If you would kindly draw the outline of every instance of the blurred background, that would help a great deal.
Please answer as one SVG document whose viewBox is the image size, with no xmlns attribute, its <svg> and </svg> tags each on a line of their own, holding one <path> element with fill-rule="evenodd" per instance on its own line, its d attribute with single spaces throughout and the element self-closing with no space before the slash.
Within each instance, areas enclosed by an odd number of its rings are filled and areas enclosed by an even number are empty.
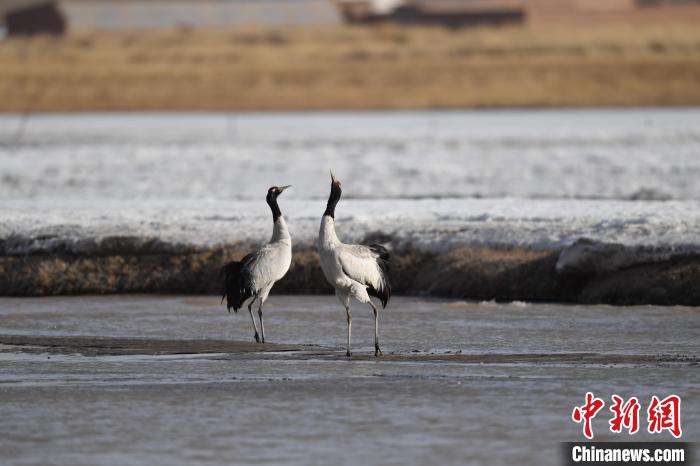
<svg viewBox="0 0 700 466">
<path fill-rule="evenodd" d="M 0 45 L 0 111 L 132 110 L 391 109 L 536 106 L 655 105 L 686 105 L 700 103 L 700 0 L 144 0 L 3 0 L 0 4 L 3 41 Z"/>
</svg>

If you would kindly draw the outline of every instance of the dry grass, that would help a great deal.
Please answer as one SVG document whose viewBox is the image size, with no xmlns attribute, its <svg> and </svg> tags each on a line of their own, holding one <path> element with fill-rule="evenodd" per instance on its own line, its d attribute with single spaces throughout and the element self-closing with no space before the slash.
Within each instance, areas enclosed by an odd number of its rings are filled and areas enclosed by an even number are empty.
<svg viewBox="0 0 700 466">
<path fill-rule="evenodd" d="M 700 27 L 668 26 L 619 27 L 589 30 L 476 29 L 455 32 L 434 28 L 407 29 L 396 27 L 359 28 L 343 27 L 288 30 L 178 30 L 112 33 L 76 32 L 58 41 L 45 37 L 0 41 L 0 111 L 106 110 L 331 109 L 544 106 L 649 105 L 700 105 Z"/>
</svg>

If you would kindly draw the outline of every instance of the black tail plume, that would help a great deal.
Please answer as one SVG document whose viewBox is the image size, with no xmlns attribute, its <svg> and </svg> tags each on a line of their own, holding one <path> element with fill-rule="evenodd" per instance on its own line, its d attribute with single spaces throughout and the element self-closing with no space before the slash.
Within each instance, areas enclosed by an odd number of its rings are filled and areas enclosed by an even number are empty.
<svg viewBox="0 0 700 466">
<path fill-rule="evenodd" d="M 235 313 L 242 307 L 244 302 L 252 296 L 252 292 L 245 282 L 243 275 L 242 262 L 234 262 L 227 263 L 221 270 L 219 276 L 222 281 L 222 303 L 225 297 L 227 304 L 227 308 L 229 312 L 233 308 Z"/>
<path fill-rule="evenodd" d="M 379 290 L 375 290 L 372 286 L 368 288 L 368 294 L 377 298 L 380 299 L 383 308 L 385 309 L 391 297 L 391 286 L 389 281 L 390 263 L 390 253 L 384 246 L 377 244 L 371 244 L 369 247 L 371 251 L 378 255 L 376 260 L 382 273 L 382 285 Z"/>
</svg>

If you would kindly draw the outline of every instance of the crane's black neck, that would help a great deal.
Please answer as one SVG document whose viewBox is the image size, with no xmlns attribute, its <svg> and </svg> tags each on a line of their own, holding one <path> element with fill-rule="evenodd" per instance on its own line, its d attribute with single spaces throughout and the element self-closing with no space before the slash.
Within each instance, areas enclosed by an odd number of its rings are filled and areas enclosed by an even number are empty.
<svg viewBox="0 0 700 466">
<path fill-rule="evenodd" d="M 273 222 L 282 216 L 282 214 L 277 202 L 277 198 L 279 193 L 272 192 L 268 192 L 266 199 L 266 201 L 270 208 L 272 212 L 273 218 Z"/>
<path fill-rule="evenodd" d="M 329 216 L 334 219 L 335 208 L 341 197 L 342 191 L 339 184 L 335 183 L 331 183 L 331 190 L 328 201 L 326 211 L 325 209 L 324 216 Z"/>
</svg>

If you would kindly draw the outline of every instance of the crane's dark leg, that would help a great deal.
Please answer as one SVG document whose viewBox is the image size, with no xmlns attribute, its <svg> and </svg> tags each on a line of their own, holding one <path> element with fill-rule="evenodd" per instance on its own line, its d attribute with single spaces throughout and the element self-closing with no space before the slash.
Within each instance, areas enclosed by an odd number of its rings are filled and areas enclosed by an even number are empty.
<svg viewBox="0 0 700 466">
<path fill-rule="evenodd" d="M 254 336 L 256 342 L 260 343 L 260 339 L 255 319 L 253 315 L 252 309 L 252 305 L 256 299 L 255 296 L 250 302 L 248 306 L 248 310 L 252 321 L 255 333 Z"/>
<path fill-rule="evenodd" d="M 346 313 L 347 317 L 347 347 L 346 356 L 350 357 L 352 354 L 350 349 L 351 347 L 351 329 L 352 321 L 349 306 L 345 306 Z"/>
<path fill-rule="evenodd" d="M 372 308 L 374 316 L 374 320 L 375 352 L 375 356 L 382 356 L 383 354 L 379 346 L 379 311 L 375 305 L 370 301 L 369 303 Z"/>
<path fill-rule="evenodd" d="M 260 302 L 258 312 L 260 322 L 260 326 L 262 341 L 262 343 L 265 343 L 265 335 L 263 319 L 263 301 L 261 298 Z"/>
</svg>

